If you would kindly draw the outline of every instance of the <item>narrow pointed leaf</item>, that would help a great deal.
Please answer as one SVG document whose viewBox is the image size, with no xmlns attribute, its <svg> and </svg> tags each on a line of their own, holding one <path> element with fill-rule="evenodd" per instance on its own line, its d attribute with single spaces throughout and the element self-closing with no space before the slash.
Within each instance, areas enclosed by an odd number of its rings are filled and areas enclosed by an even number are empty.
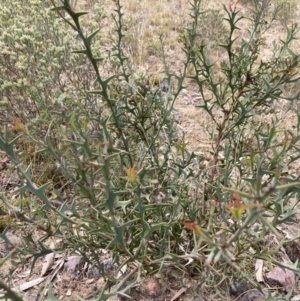
<svg viewBox="0 0 300 301">
<path fill-rule="evenodd" d="M 87 51 L 85 50 L 76 50 L 72 51 L 72 53 L 77 54 L 82 54 L 87 55 Z"/>
</svg>

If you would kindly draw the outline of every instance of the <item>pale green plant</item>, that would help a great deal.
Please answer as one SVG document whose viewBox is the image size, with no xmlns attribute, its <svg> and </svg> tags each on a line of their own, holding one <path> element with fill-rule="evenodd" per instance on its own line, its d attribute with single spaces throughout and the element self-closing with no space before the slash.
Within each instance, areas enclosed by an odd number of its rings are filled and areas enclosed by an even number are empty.
<svg viewBox="0 0 300 301">
<path fill-rule="evenodd" d="M 80 90 L 83 87 L 89 89 L 91 81 L 89 66 L 85 60 L 76 55 L 70 56 L 70 49 L 76 40 L 73 36 L 68 33 L 65 25 L 56 14 L 50 11 L 49 3 L 34 0 L 30 0 L 25 7 L 22 2 L 18 1 L 13 6 L 4 2 L 0 11 L 1 19 L 1 39 L 0 66 L 1 72 L 0 79 L 1 123 L 11 123 L 18 118 L 22 118 L 27 127 L 30 128 L 32 123 L 35 128 L 38 122 L 42 130 L 43 125 L 40 120 L 49 120 L 46 110 L 56 110 L 64 103 L 82 97 Z M 95 13 L 95 23 L 90 22 L 90 30 L 94 30 L 96 24 L 101 23 L 101 19 L 105 18 L 105 13 L 99 5 Z M 101 40 L 95 46 L 96 51 L 100 52 Z M 5 114 L 5 110 L 12 114 Z"/>
<path fill-rule="evenodd" d="M 298 7 L 297 8 L 298 2 L 297 0 L 276 0 L 275 3 L 278 9 L 277 18 L 278 22 L 279 20 L 284 27 L 288 26 L 295 22 L 296 22 L 297 13 Z"/>
</svg>

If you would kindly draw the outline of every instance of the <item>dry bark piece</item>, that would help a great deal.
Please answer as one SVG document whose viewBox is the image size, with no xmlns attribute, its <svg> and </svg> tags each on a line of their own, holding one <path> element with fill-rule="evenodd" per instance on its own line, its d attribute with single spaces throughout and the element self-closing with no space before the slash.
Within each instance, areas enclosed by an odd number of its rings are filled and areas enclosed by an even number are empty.
<svg viewBox="0 0 300 301">
<path fill-rule="evenodd" d="M 59 259 L 56 263 L 53 269 L 53 270 L 50 275 L 48 281 L 51 282 L 55 277 L 58 273 L 60 269 L 64 266 L 65 261 L 65 257 L 63 257 Z"/>
<path fill-rule="evenodd" d="M 170 301 L 174 301 L 178 298 L 189 289 L 191 285 L 187 285 L 186 287 L 183 287 L 177 291 L 171 299 Z"/>
</svg>

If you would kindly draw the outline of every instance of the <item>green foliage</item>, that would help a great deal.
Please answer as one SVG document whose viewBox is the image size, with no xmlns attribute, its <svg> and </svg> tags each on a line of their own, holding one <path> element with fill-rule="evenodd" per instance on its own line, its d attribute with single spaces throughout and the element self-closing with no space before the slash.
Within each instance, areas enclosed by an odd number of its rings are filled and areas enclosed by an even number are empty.
<svg viewBox="0 0 300 301">
<path fill-rule="evenodd" d="M 41 114 L 41 110 L 37 108 L 37 103 L 40 97 L 46 97 L 47 104 L 55 100 L 51 98 L 63 88 L 58 81 L 61 76 L 65 66 L 66 49 L 70 46 L 70 41 L 65 38 L 63 32 L 58 32 L 61 24 L 58 18 L 55 18 L 55 14 L 47 12 L 49 6 L 46 2 L 36 1 L 32 1 L 27 5 L 23 6 L 20 2 L 16 2 L 16 5 L 4 5 L 0 12 L 1 16 L 1 64 L 2 71 L 0 80 L 2 107 L 13 113 L 10 117 L 2 112 L 1 117 L 1 122 L 6 122 L 18 117 L 24 118 L 25 120 L 30 119 L 37 114 Z M 17 11 L 20 14 L 18 19 L 14 17 Z"/>
<path fill-rule="evenodd" d="M 85 59 L 77 55 L 70 56 L 70 51 L 75 41 L 75 36 L 70 35 L 68 28 L 55 12 L 51 12 L 48 1 L 29 0 L 26 5 L 19 1 L 15 1 L 15 5 L 11 5 L 11 1 L 4 1 L 0 13 L 1 22 L 0 27 L 1 32 L 0 43 L 0 71 L 0 120 L 2 124 L 12 122 L 18 118 L 22 118 L 22 120 L 29 129 L 38 130 L 40 135 L 44 135 L 50 121 L 54 116 L 49 116 L 49 111 L 56 111 L 65 103 L 71 106 L 75 99 L 81 97 L 80 88 L 90 89 L 91 84 L 91 77 L 89 73 L 90 68 Z M 96 22 L 90 24 L 88 30 L 92 29 L 105 17 L 100 8 L 95 13 Z M 99 53 L 100 42 L 98 42 L 95 47 Z"/>
<path fill-rule="evenodd" d="M 26 57 L 33 54 L 35 65 L 24 58 L 25 67 L 12 76 L 8 64 L 15 66 L 19 64 L 12 54 L 8 54 L 10 59 L 2 62 L 4 73 L 1 93 L 15 113 L 13 127 L 4 129 L 0 142 L 0 148 L 8 155 L 15 166 L 19 182 L 15 185 L 20 198 L 27 201 L 13 205 L 3 194 L 0 201 L 23 221 L 30 222 L 44 235 L 36 245 L 31 233 L 26 234 L 28 244 L 16 250 L 22 256 L 33 252 L 34 261 L 50 252 L 46 239 L 53 236 L 65 242 L 55 252 L 76 251 L 82 255 L 85 261 L 101 269 L 100 250 L 107 249 L 120 268 L 130 262 L 135 264 L 143 275 L 155 273 L 172 265 L 184 275 L 196 275 L 205 286 L 216 287 L 215 278 L 221 283 L 237 273 L 255 286 L 250 260 L 260 258 L 274 265 L 282 265 L 275 256 L 280 247 L 261 242 L 270 233 L 277 235 L 276 225 L 292 221 L 298 210 L 300 180 L 297 176 L 287 174 L 287 170 L 299 159 L 298 133 L 277 127 L 281 120 L 275 113 L 269 124 L 263 118 L 274 112 L 273 104 L 282 98 L 293 104 L 299 97 L 299 92 L 286 94 L 285 90 L 291 85 L 299 85 L 298 68 L 299 58 L 290 48 L 298 29 L 295 24 L 287 30 L 286 38 L 278 42 L 271 59 L 258 60 L 263 46 L 263 34 L 272 27 L 274 20 L 272 13 L 269 22 L 264 22 L 268 7 L 256 0 L 246 37 L 239 39 L 239 22 L 244 19 L 236 6 L 224 7 L 224 28 L 219 39 L 226 58 L 219 64 L 211 62 L 206 41 L 201 41 L 202 19 L 201 0 L 191 2 L 191 25 L 182 37 L 185 62 L 180 76 L 169 72 L 164 51 L 161 51 L 169 87 L 168 92 L 149 86 L 149 77 L 145 74 L 135 74 L 122 49 L 124 34 L 121 1 L 116 1 L 116 13 L 111 17 L 115 24 L 115 34 L 110 41 L 110 48 L 106 56 L 100 52 L 102 33 L 91 25 L 92 31 L 83 29 L 84 13 L 74 11 L 68 0 L 63 0 L 60 7 L 52 0 L 53 12 L 39 2 L 33 2 L 41 18 L 39 22 L 47 27 L 31 36 L 30 43 L 24 42 L 19 50 L 9 37 L 10 19 L 4 19 L 8 26 L 2 42 L 7 52 L 15 52 Z M 174 127 L 174 103 L 183 88 L 185 79 L 193 80 L 204 102 L 198 109 L 203 110 L 210 116 L 211 122 L 206 128 L 212 142 L 210 162 L 206 164 L 203 157 L 189 153 L 184 137 Z M 51 169 L 59 173 L 64 182 L 60 185 L 49 175 L 38 182 L 37 164 L 44 160 Z M 139 275 L 128 287 L 117 285 L 108 293 L 104 288 L 96 300 L 104 300 L 139 283 Z M 64 40 L 71 29 L 78 38 L 70 57 L 69 52 L 73 45 L 70 40 Z M 11 83 L 27 75 L 27 85 L 16 86 Z M 51 41 L 40 51 L 38 41 Z M 11 88 L 3 87 L 5 77 L 9 78 Z M 58 96 L 60 88 L 68 86 L 62 97 Z M 34 146 L 34 156 L 25 153 Z M 51 65 L 51 77 L 44 74 Z M 208 11 L 205 16 L 216 13 L 220 17 L 220 12 Z M 296 266 L 283 266 L 299 272 Z M 16 148 L 16 144 L 28 146 L 23 149 Z M 217 118 L 216 112 L 223 114 L 221 120 Z M 108 283 L 116 283 L 117 279 L 108 279 Z M 29 98 L 35 90 L 37 98 Z M 101 17 L 98 22 L 106 15 L 100 10 Z M 63 20 L 69 28 L 61 26 Z M 39 36 L 43 31 L 48 37 Z M 35 122 L 33 116 L 40 113 Z M 34 221 L 37 214 L 41 220 Z M 65 83 L 61 86 L 62 77 Z"/>
</svg>

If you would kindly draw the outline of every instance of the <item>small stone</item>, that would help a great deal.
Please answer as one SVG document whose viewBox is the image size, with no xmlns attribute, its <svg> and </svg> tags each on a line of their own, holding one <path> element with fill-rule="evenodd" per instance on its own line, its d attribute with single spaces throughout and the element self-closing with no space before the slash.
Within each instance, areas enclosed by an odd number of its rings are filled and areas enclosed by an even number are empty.
<svg viewBox="0 0 300 301">
<path fill-rule="evenodd" d="M 80 270 L 80 265 L 82 257 L 83 256 L 70 256 L 65 264 L 66 274 L 66 275 L 72 279 L 76 276 L 76 271 Z"/>
<path fill-rule="evenodd" d="M 293 240 L 295 241 L 290 241 L 284 244 L 283 246 L 285 249 L 286 253 L 292 262 L 297 262 L 295 261 L 300 260 L 300 241 L 298 240 Z"/>
<path fill-rule="evenodd" d="M 22 244 L 22 238 L 19 236 L 10 231 L 9 230 L 6 234 L 7 239 L 9 240 L 12 246 L 11 247 L 11 248 L 21 246 Z"/>
<path fill-rule="evenodd" d="M 107 258 L 109 259 L 105 259 L 101 261 L 101 263 L 103 266 L 104 272 L 110 272 L 114 270 L 113 259 L 111 258 Z"/>
<path fill-rule="evenodd" d="M 105 274 L 112 273 L 115 271 L 115 266 L 112 258 L 107 258 L 109 259 L 105 259 L 100 262 L 103 268 L 103 270 L 92 266 L 90 265 L 88 269 L 87 276 L 89 278 L 91 278 L 100 277 L 100 273 L 101 275 L 102 271 L 104 271 Z"/>
<path fill-rule="evenodd" d="M 96 286 L 100 288 L 104 287 L 105 283 L 106 283 L 103 277 L 100 277 L 97 281 L 96 285 L 98 285 Z"/>
<path fill-rule="evenodd" d="M 294 297 L 290 300 L 293 301 L 300 301 L 300 294 L 293 296 Z"/>
<path fill-rule="evenodd" d="M 263 301 L 265 300 L 265 296 L 259 290 L 255 289 L 254 289 L 247 292 L 241 297 L 240 301 Z"/>
<path fill-rule="evenodd" d="M 1 239 L 0 240 L 0 258 L 4 257 L 15 247 L 21 247 L 23 242 L 21 237 L 16 235 L 11 231 L 7 231 L 5 234 L 5 235 L 7 239 L 10 243 L 8 243 L 5 241 Z"/>
<path fill-rule="evenodd" d="M 97 267 L 89 266 L 87 273 L 87 277 L 89 278 L 93 278 L 100 277 L 100 272 L 98 268 Z"/>
<path fill-rule="evenodd" d="M 239 296 L 249 289 L 249 285 L 248 285 L 244 282 L 239 283 L 235 282 L 231 284 L 229 290 L 229 294 L 232 296 L 237 296 L 235 297 Z"/>
<path fill-rule="evenodd" d="M 295 275 L 293 271 L 287 269 L 283 270 L 282 268 L 276 266 L 273 270 L 266 274 L 265 278 L 270 285 L 275 285 L 280 287 L 284 287 L 285 291 L 290 291 L 295 285 Z"/>
</svg>

